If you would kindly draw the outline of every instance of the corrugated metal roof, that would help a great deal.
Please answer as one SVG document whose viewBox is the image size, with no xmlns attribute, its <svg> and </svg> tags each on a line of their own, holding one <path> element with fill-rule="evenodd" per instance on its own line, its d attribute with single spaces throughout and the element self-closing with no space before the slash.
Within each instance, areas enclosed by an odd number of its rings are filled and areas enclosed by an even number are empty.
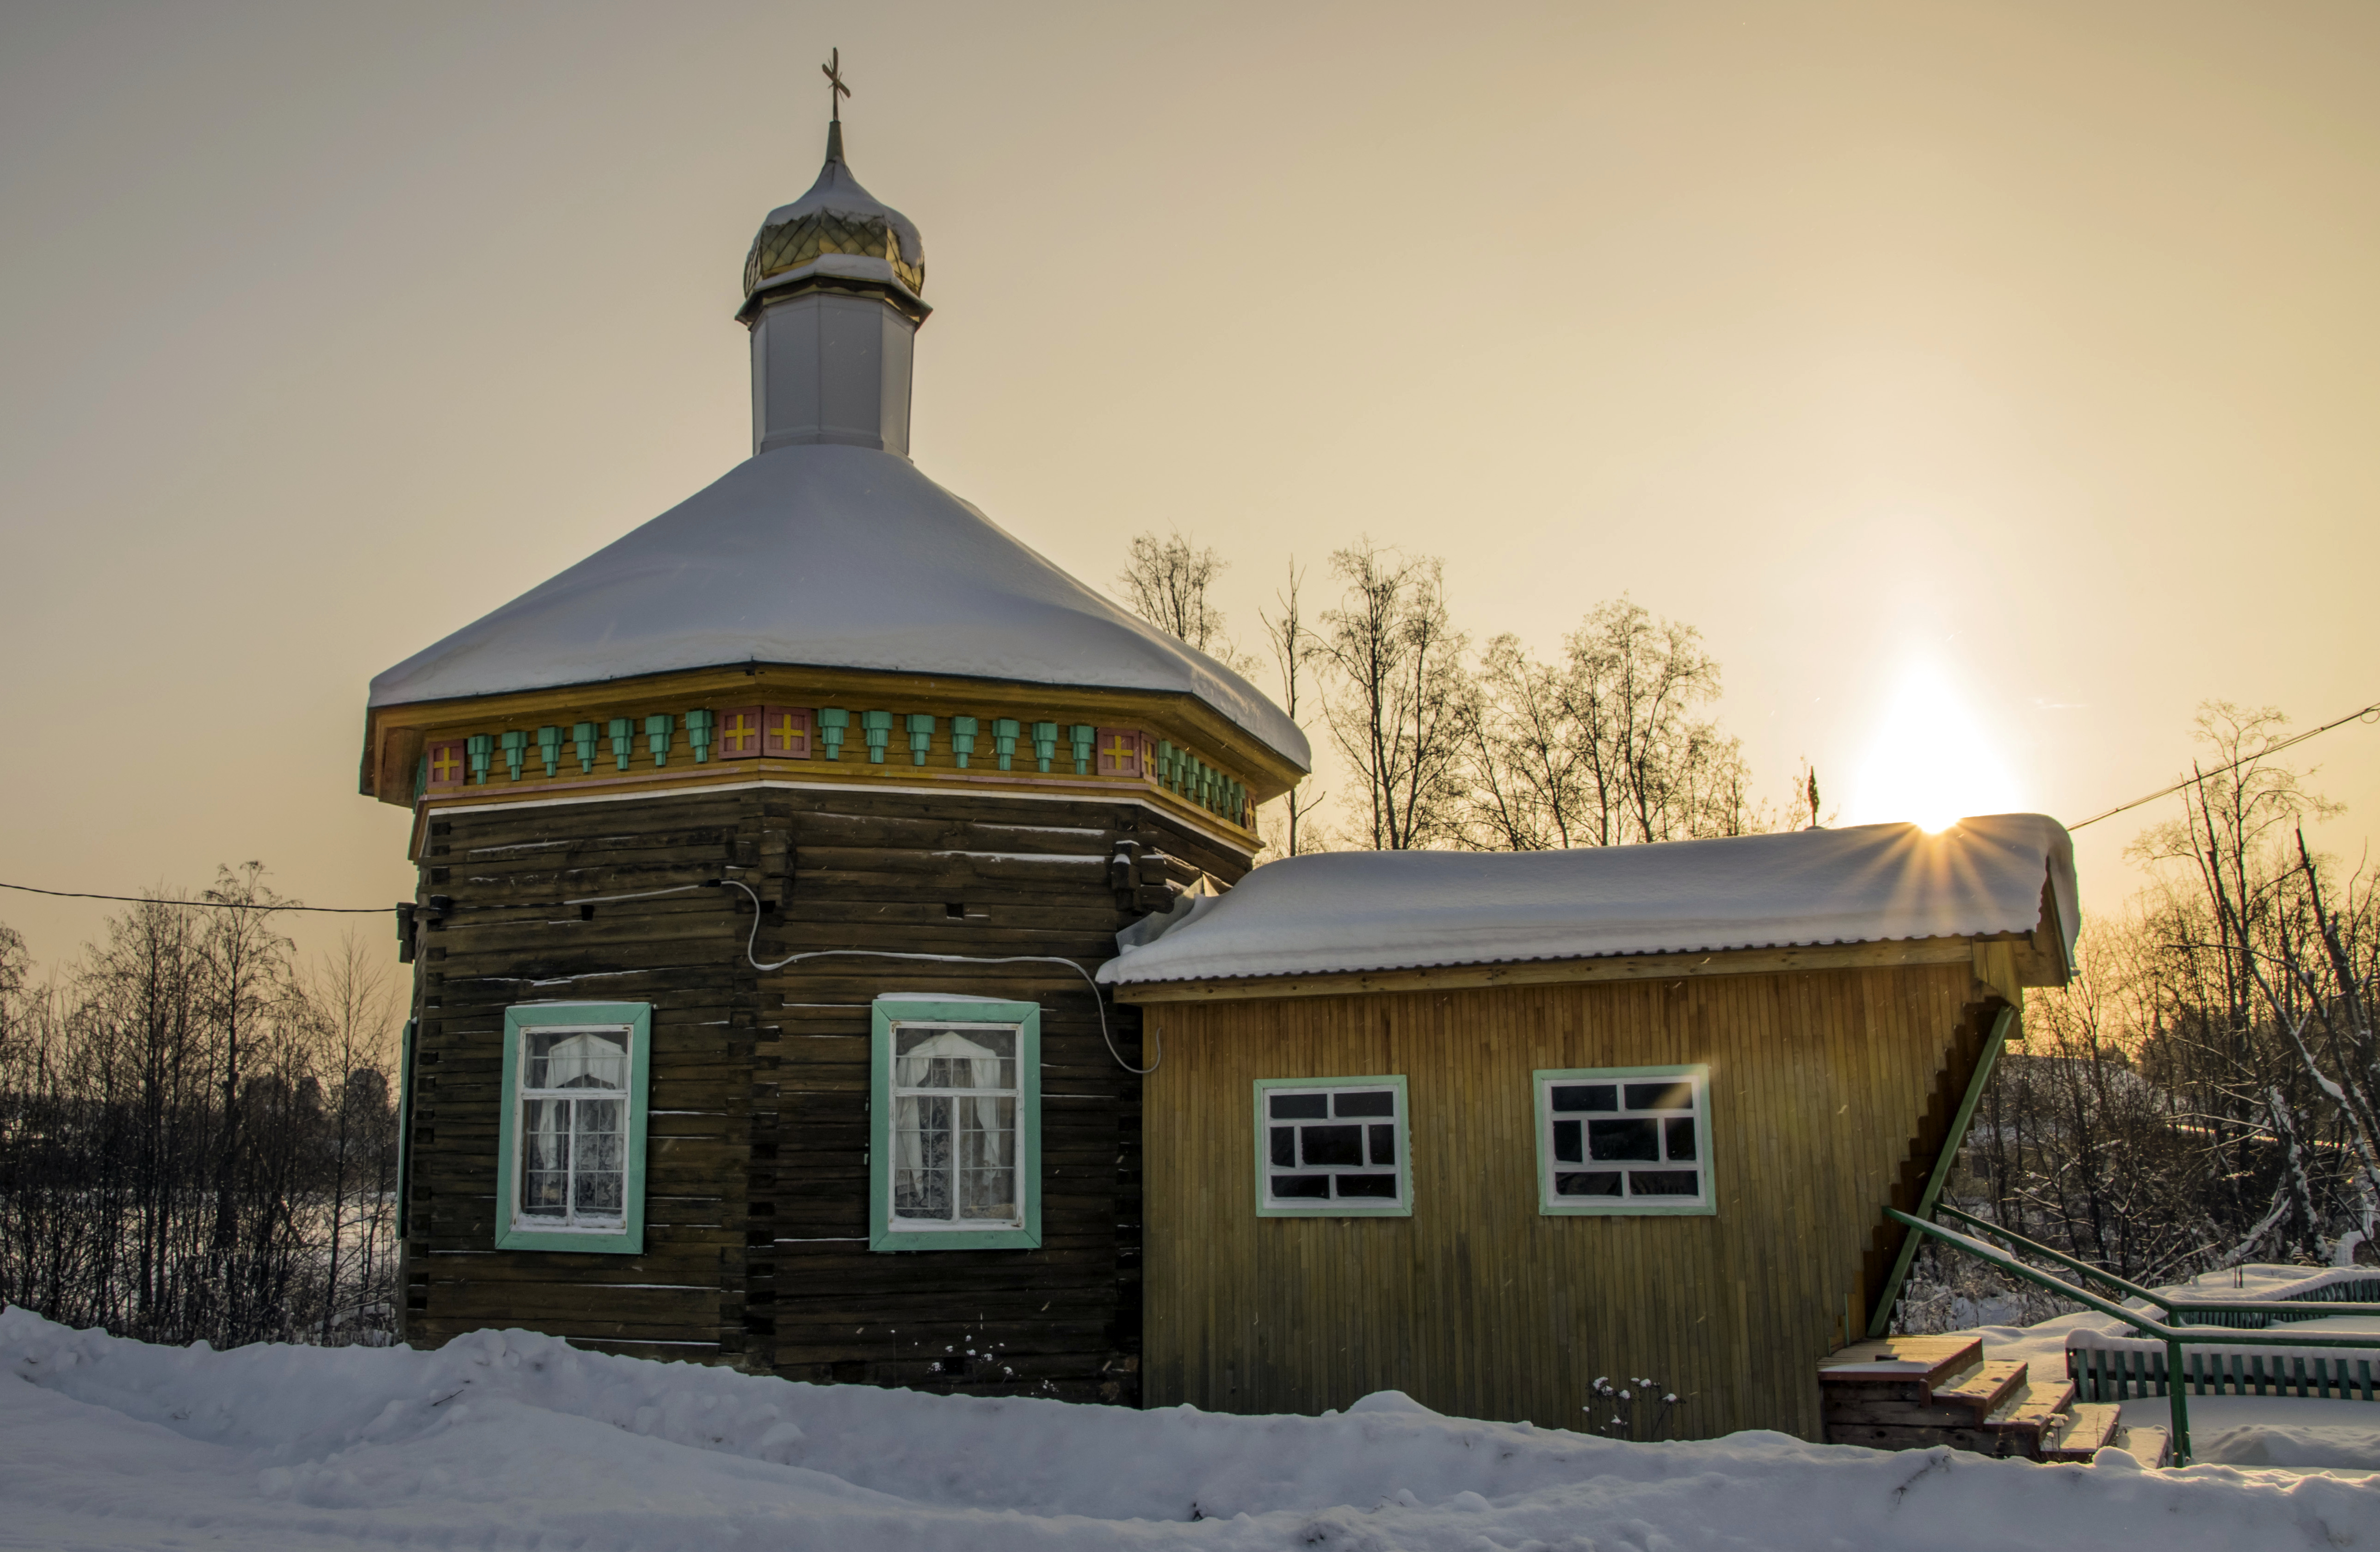
<svg viewBox="0 0 2380 1552">
<path fill-rule="evenodd" d="M 1099 971 L 1101 982 L 1118 985 L 1611 956 L 1860 943 L 2033 932 L 2040 922 L 2045 884 L 2052 892 L 2070 964 L 2079 914 L 2070 840 L 2062 825 L 2043 814 L 1972 817 L 1936 836 L 1905 823 L 1648 845 L 1525 853 L 1341 852 L 1291 858 L 1258 868 L 1228 894 L 1194 902 L 1118 935 L 1123 953 Z"/>
</svg>

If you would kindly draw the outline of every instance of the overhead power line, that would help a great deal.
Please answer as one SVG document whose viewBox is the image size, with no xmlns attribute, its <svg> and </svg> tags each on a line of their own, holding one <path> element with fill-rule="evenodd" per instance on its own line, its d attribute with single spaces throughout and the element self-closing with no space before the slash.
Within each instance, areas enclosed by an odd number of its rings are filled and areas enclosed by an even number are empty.
<svg viewBox="0 0 2380 1552">
<path fill-rule="evenodd" d="M 2350 722 L 2380 722 L 2380 703 L 2375 703 L 2349 715 L 2279 741 L 2267 744 L 2258 752 L 2213 769 L 2195 773 L 2192 776 L 2095 815 L 2067 827 L 2070 832 L 2179 792 L 2210 776 L 2219 775 L 2262 759 Z"/>
<path fill-rule="evenodd" d="M 2256 752 L 2186 778 L 2067 826 L 2071 832 L 2174 794 L 2204 779 L 2249 764 L 2351 722 L 2380 723 L 2380 703 L 2374 703 L 2348 715 L 2282 740 L 2269 743 Z M 380 914 L 394 909 L 388 906 L 347 908 L 195 899 L 177 899 L 48 889 L 1 882 L 0 888 L 55 898 L 94 899 L 131 903 L 163 903 L 205 909 L 222 909 L 340 914 Z M 675 889 L 653 893 L 676 893 Z"/>
<path fill-rule="evenodd" d="M 194 899 L 175 899 L 157 897 L 129 897 L 118 895 L 51 890 L 0 882 L 0 889 L 8 889 L 56 898 L 96 899 L 134 903 L 159 903 L 197 908 L 356 914 L 383 914 L 392 910 L 390 906 L 361 908 L 331 908 L 293 904 Z"/>
</svg>

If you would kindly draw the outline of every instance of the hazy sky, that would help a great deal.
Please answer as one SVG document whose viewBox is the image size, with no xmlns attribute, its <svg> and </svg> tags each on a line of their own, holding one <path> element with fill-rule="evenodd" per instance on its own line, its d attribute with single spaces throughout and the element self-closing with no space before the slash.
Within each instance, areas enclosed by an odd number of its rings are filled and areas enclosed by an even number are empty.
<svg viewBox="0 0 2380 1552">
<path fill-rule="evenodd" d="M 2208 696 L 2277 705 L 2310 725 L 2380 697 L 2374 580 L 2380 544 L 2380 5 L 2176 3 L 1343 6 L 115 6 L 79 2 L 0 9 L 0 880 L 100 892 L 205 884 L 216 863 L 258 857 L 311 903 L 377 904 L 410 895 L 404 812 L 356 795 L 367 679 L 705 485 L 749 451 L 740 264 L 761 215 L 811 183 L 826 116 L 818 60 L 842 48 L 853 170 L 923 228 L 934 315 L 919 339 L 914 449 L 920 468 L 1081 577 L 1109 582 L 1134 532 L 1177 528 L 1232 557 L 1223 601 L 1245 638 L 1292 553 L 1316 569 L 1357 532 L 1443 557 L 1459 622 L 1551 648 L 1595 602 L 1621 593 L 1701 628 L 1727 670 L 1722 714 L 1775 793 L 1807 755 L 1847 822 L 1907 800 L 1878 774 L 1911 765 L 1986 806 L 2082 818 L 2185 770 L 2192 708 Z M 2350 813 L 2324 838 L 2352 854 L 2380 811 L 2380 727 L 2349 727 L 2306 747 Z M 103 907 L 0 894 L 0 915 L 53 960 L 98 932 Z M 2107 910 L 2132 889 L 2131 815 L 2080 837 L 2085 901 Z"/>
</svg>

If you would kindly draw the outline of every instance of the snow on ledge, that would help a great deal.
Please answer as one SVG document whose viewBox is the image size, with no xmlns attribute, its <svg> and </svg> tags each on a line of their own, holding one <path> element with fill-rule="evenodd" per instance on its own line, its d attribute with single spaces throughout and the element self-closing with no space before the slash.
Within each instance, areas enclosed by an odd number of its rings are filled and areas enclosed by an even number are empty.
<svg viewBox="0 0 2380 1552">
<path fill-rule="evenodd" d="M 1127 928 L 1099 980 L 1117 985 L 1647 954 L 1881 942 L 2034 932 L 2049 886 L 2070 963 L 2079 916 L 2070 838 L 2057 821 L 2042 814 L 1969 817 L 1937 836 L 1906 823 L 1626 847 L 1524 853 L 1411 851 L 1319 853 L 1261 866 L 1224 897 Z"/>
</svg>

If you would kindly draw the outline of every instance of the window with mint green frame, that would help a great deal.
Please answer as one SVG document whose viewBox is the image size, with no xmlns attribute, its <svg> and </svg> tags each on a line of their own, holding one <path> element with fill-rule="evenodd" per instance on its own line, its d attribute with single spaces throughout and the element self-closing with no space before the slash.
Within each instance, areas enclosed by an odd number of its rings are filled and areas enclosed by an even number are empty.
<svg viewBox="0 0 2380 1552">
<path fill-rule="evenodd" d="M 1257 1210 L 1258 1216 L 1411 1216 L 1413 1210 L 1406 1080 L 1400 1075 L 1261 1080 L 1255 1081 Z"/>
<path fill-rule="evenodd" d="M 643 1248 L 651 1020 L 650 1003 L 551 1003 L 516 1006 L 505 1011 L 495 1242 L 499 1249 L 638 1254 Z"/>
<path fill-rule="evenodd" d="M 877 1252 L 1033 1249 L 1041 1244 L 1039 1006 L 1030 1003 L 940 994 L 887 995 L 876 998 L 871 1015 L 870 1249 Z"/>
<path fill-rule="evenodd" d="M 1703 1064 L 1582 1069 L 1542 1069 L 1533 1072 L 1540 1213 L 1547 1216 L 1715 1216 L 1709 1068 Z"/>
</svg>

